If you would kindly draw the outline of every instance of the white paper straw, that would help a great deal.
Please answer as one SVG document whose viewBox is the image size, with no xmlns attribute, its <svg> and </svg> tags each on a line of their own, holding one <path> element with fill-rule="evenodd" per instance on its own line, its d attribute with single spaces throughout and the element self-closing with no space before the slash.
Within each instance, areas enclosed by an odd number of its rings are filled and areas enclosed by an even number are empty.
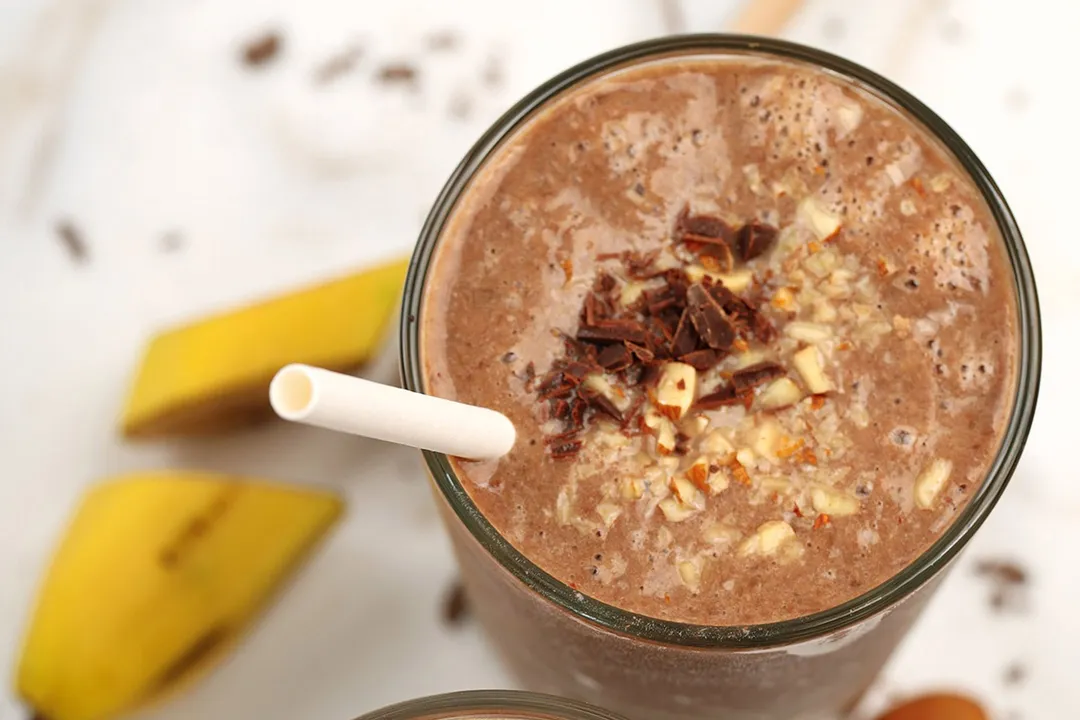
<svg viewBox="0 0 1080 720">
<path fill-rule="evenodd" d="M 514 444 L 516 432 L 511 420 L 497 411 L 426 395 L 302 364 L 292 364 L 281 369 L 272 380 L 269 391 L 271 406 L 280 417 L 286 420 L 472 459 L 490 459 L 504 456 Z"/>
</svg>

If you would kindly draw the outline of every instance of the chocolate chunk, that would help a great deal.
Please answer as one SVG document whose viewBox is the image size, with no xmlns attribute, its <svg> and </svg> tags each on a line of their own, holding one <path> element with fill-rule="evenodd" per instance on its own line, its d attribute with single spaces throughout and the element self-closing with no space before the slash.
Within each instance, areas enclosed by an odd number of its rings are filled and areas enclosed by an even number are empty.
<svg viewBox="0 0 1080 720">
<path fill-rule="evenodd" d="M 579 328 L 577 335 L 578 340 L 593 342 L 628 342 L 642 344 L 646 342 L 647 334 L 645 327 L 640 322 L 626 319 L 609 319 L 607 320 L 600 320 L 594 325 L 589 325 Z"/>
<path fill-rule="evenodd" d="M 579 384 L 593 368 L 584 362 L 576 361 L 567 364 L 563 371 L 563 377 L 565 381 L 575 385 Z"/>
<path fill-rule="evenodd" d="M 350 72 L 356 65 L 363 53 L 362 48 L 355 44 L 346 48 L 340 52 L 326 59 L 315 71 L 315 82 L 319 85 L 329 84 Z"/>
<path fill-rule="evenodd" d="M 667 286 L 667 291 L 681 303 L 686 303 L 688 284 L 684 272 L 678 269 L 666 270 L 663 276 Z"/>
<path fill-rule="evenodd" d="M 710 348 L 726 352 L 731 346 L 735 338 L 735 328 L 731 321 L 716 300 L 701 284 L 697 283 L 689 287 L 687 294 L 689 316 L 698 335 Z"/>
<path fill-rule="evenodd" d="M 570 404 L 570 422 L 575 429 L 583 428 L 585 412 L 588 406 L 585 400 L 580 397 L 576 397 Z"/>
<path fill-rule="evenodd" d="M 467 596 L 464 587 L 460 581 L 456 581 L 446 594 L 443 604 L 443 620 L 447 625 L 454 626 L 461 624 L 469 615 L 469 609 Z"/>
<path fill-rule="evenodd" d="M 72 261 L 78 264 L 83 264 L 87 262 L 89 253 L 87 245 L 82 235 L 72 222 L 65 220 L 57 223 L 56 228 L 57 235 Z"/>
<path fill-rule="evenodd" d="M 778 333 L 776 329 L 768 318 L 763 315 L 760 311 L 755 311 L 753 315 L 751 324 L 752 330 L 756 338 L 763 343 L 770 343 L 777 337 Z"/>
<path fill-rule="evenodd" d="M 611 292 L 618 285 L 616 280 L 611 274 L 603 273 L 597 277 L 595 285 L 597 292 L 606 293 Z"/>
<path fill-rule="evenodd" d="M 706 245 L 701 247 L 698 253 L 701 258 L 702 263 L 709 271 L 722 273 L 731 272 L 734 267 L 734 256 L 730 247 L 726 244 L 720 243 Z"/>
<path fill-rule="evenodd" d="M 278 55 L 282 43 L 280 35 L 275 32 L 268 32 L 250 41 L 244 48 L 242 54 L 242 61 L 250 67 L 258 67 L 267 63 Z"/>
<path fill-rule="evenodd" d="M 736 392 L 742 392 L 780 377 L 785 374 L 784 368 L 775 362 L 765 361 L 735 371 L 732 376 L 732 382 Z"/>
<path fill-rule="evenodd" d="M 595 392 L 583 394 L 583 396 L 587 402 L 598 411 L 609 416 L 617 422 L 622 423 L 623 419 L 622 414 L 612 401 L 603 394 Z"/>
<path fill-rule="evenodd" d="M 559 399 L 553 404 L 551 414 L 556 419 L 564 420 L 569 418 L 570 414 L 570 403 L 564 399 Z"/>
<path fill-rule="evenodd" d="M 605 347 L 599 354 L 597 360 L 600 366 L 611 372 L 618 372 L 630 366 L 633 360 L 630 352 L 625 344 L 615 344 Z"/>
<path fill-rule="evenodd" d="M 1027 571 L 1015 562 L 1009 560 L 983 559 L 978 562 L 975 567 L 975 573 L 1005 585 L 1023 585 L 1027 583 L 1028 577 Z"/>
<path fill-rule="evenodd" d="M 538 399 L 545 400 L 559 398 L 568 397 L 572 394 L 574 387 L 571 383 L 566 382 L 562 382 L 551 387 L 541 392 Z"/>
<path fill-rule="evenodd" d="M 730 225 L 720 218 L 707 215 L 690 215 L 687 207 L 685 207 L 676 221 L 676 230 L 684 241 L 691 240 L 696 242 L 713 243 L 718 241 L 723 244 L 728 245 L 735 239 L 735 230 Z"/>
<path fill-rule="evenodd" d="M 680 357 L 690 354 L 696 349 L 698 341 L 698 336 L 689 317 L 690 313 L 689 309 L 684 309 L 680 317 L 670 345 L 670 351 L 673 356 Z"/>
<path fill-rule="evenodd" d="M 551 447 L 550 454 L 553 459 L 563 459 L 571 457 L 575 455 L 580 451 L 582 444 L 582 440 L 574 440 L 568 442 L 562 443 Z"/>
<path fill-rule="evenodd" d="M 654 352 L 644 346 L 632 343 L 627 343 L 626 346 L 633 356 L 643 363 L 652 363 L 656 356 Z"/>
<path fill-rule="evenodd" d="M 679 360 L 695 368 L 697 371 L 702 372 L 709 370 L 718 362 L 720 358 L 716 351 L 709 349 L 702 349 L 687 353 L 679 356 Z"/>
<path fill-rule="evenodd" d="M 383 65 L 378 71 L 376 77 L 379 82 L 388 85 L 400 84 L 411 86 L 415 86 L 418 79 L 418 70 L 411 64 L 404 62 L 397 62 Z"/>
<path fill-rule="evenodd" d="M 715 409 L 721 407 L 743 404 L 743 397 L 739 395 L 733 385 L 725 385 L 717 389 L 717 390 L 698 399 L 694 405 L 694 407 L 700 410 L 704 410 Z"/>
<path fill-rule="evenodd" d="M 769 249 L 778 235 L 778 229 L 768 224 L 752 222 L 743 226 L 738 233 L 737 248 L 742 260 L 748 261 L 761 255 Z"/>
<path fill-rule="evenodd" d="M 628 275 L 632 278 L 641 279 L 652 277 L 654 273 L 654 263 L 659 254 L 659 250 L 646 253 L 628 253 L 624 256 Z"/>
</svg>

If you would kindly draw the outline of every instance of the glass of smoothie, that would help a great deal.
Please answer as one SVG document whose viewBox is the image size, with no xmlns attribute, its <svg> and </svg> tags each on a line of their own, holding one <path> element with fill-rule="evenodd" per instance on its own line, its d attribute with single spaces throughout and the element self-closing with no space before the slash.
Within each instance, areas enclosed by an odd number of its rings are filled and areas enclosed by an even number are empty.
<svg viewBox="0 0 1080 720">
<path fill-rule="evenodd" d="M 454 172 L 426 222 L 408 277 L 402 323 L 403 375 L 407 388 L 496 409 L 510 417 L 519 432 L 512 452 L 497 461 L 474 462 L 432 453 L 424 454 L 469 595 L 495 646 L 528 688 L 585 700 L 636 718 L 826 718 L 853 707 L 910 627 L 952 561 L 993 509 L 1016 467 L 1035 409 L 1041 355 L 1037 296 L 1021 233 L 995 183 L 967 145 L 927 107 L 888 80 L 841 58 L 782 41 L 711 34 L 660 39 L 612 51 L 564 72 L 526 97 L 488 131 Z"/>
<path fill-rule="evenodd" d="M 362 716 L 356 720 L 624 720 L 601 709 L 579 702 L 551 696 L 525 692 L 503 691 L 466 691 L 425 697 L 392 705 Z"/>
</svg>

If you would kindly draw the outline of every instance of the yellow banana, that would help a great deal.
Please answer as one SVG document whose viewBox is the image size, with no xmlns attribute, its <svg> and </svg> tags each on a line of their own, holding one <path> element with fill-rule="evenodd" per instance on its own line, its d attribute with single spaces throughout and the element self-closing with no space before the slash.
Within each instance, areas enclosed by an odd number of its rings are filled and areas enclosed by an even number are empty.
<svg viewBox="0 0 1080 720">
<path fill-rule="evenodd" d="M 205 668 L 231 645 L 273 591 L 338 518 L 343 505 L 336 495 L 320 490 L 292 488 L 209 473 L 157 472 L 120 477 L 93 488 L 83 500 L 45 578 L 24 646 L 16 680 L 18 693 L 41 719 L 53 720 L 104 720 L 161 697 Z"/>
<path fill-rule="evenodd" d="M 148 346 L 122 416 L 122 433 L 129 438 L 205 435 L 229 430 L 272 415 L 266 393 L 274 373 L 287 363 L 301 362 L 343 372 L 358 367 L 376 354 L 398 302 L 408 261 L 400 260 L 240 310 L 216 316 L 159 334 Z"/>
</svg>

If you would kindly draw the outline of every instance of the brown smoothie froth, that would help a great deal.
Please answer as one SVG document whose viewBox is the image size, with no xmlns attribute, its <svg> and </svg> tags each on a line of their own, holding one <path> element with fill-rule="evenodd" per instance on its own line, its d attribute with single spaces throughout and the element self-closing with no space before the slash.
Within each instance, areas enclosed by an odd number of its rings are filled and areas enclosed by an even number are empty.
<svg viewBox="0 0 1080 720">
<path fill-rule="evenodd" d="M 1010 271 L 993 217 L 970 179 L 930 135 L 877 97 L 816 69 L 767 59 L 671 59 L 623 70 L 585 83 L 552 102 L 501 145 L 473 179 L 445 228 L 427 280 L 421 339 L 427 392 L 499 410 L 515 423 L 519 438 L 511 454 L 496 462 L 453 461 L 466 491 L 499 532 L 545 571 L 589 596 L 626 610 L 675 621 L 726 626 L 778 621 L 821 611 L 862 594 L 895 575 L 929 547 L 974 493 L 998 450 L 1016 384 L 1016 308 Z M 775 337 L 749 333 L 715 352 L 713 361 L 691 369 L 667 343 L 631 367 L 610 372 L 593 365 L 585 379 L 590 397 L 606 397 L 619 413 L 602 413 L 594 401 L 577 430 L 538 385 L 570 360 L 568 345 L 596 355 L 619 343 L 585 332 L 582 307 L 599 287 L 615 316 L 664 325 L 664 310 L 648 311 L 670 291 L 662 277 L 677 277 L 699 294 L 721 287 L 744 301 L 775 329 Z M 720 221 L 731 230 L 732 261 L 686 238 L 687 217 Z M 747 366 L 770 368 L 736 403 L 710 405 L 701 398 L 730 389 Z M 740 252 L 738 229 L 753 222 L 775 231 L 760 254 Z M 570 430 L 581 448 L 555 453 L 550 438 Z M 698 349 L 717 346 L 701 326 L 694 336 Z"/>
</svg>

